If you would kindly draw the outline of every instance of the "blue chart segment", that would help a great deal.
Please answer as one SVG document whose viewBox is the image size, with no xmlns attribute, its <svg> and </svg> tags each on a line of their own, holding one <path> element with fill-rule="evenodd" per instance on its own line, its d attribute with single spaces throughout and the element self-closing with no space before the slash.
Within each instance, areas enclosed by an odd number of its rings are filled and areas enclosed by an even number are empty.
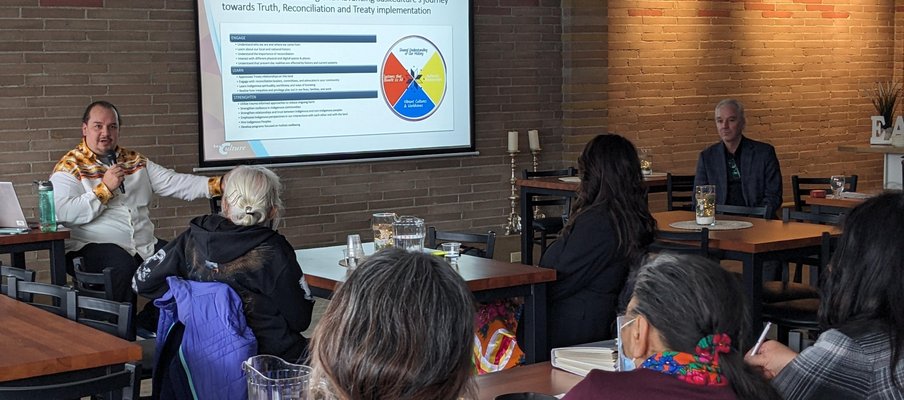
<svg viewBox="0 0 904 400">
<path fill-rule="evenodd" d="M 427 118 L 441 105 L 446 89 L 446 73 L 445 62 L 442 55 L 433 43 L 421 36 L 408 36 L 399 40 L 391 47 L 384 60 L 382 71 L 382 84 L 383 94 L 389 106 L 398 117 L 407 120 L 421 120 Z"/>
</svg>

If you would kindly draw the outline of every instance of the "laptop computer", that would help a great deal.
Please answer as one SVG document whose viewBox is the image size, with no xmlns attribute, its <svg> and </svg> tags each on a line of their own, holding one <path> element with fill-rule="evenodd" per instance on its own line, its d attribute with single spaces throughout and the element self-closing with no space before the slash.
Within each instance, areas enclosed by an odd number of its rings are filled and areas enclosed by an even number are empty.
<svg viewBox="0 0 904 400">
<path fill-rule="evenodd" d="M 30 230 L 12 183 L 10 182 L 0 182 L 0 234 L 22 233 L 29 232 Z"/>
</svg>

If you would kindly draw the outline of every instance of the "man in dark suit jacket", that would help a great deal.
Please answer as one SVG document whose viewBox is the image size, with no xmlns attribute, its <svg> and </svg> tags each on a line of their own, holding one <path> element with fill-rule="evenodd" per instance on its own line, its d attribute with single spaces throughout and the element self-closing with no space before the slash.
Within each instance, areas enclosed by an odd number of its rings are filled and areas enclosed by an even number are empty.
<svg viewBox="0 0 904 400">
<path fill-rule="evenodd" d="M 733 99 L 725 99 L 718 103 L 715 109 L 715 120 L 721 141 L 707 148 L 700 153 L 696 168 L 695 185 L 716 184 L 716 203 L 752 207 L 768 206 L 775 212 L 781 208 L 782 200 L 782 177 L 774 146 L 747 138 L 742 134 L 746 123 L 743 104 Z"/>
</svg>

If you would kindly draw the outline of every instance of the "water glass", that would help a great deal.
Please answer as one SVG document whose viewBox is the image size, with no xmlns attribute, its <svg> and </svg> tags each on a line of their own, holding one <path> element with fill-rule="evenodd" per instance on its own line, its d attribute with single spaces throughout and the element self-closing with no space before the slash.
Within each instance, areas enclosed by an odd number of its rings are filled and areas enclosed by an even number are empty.
<svg viewBox="0 0 904 400">
<path fill-rule="evenodd" d="M 349 268 L 353 268 L 357 267 L 358 262 L 362 260 L 365 256 L 361 239 L 359 234 L 350 234 L 347 238 L 347 245 L 345 250 L 344 248 L 344 256 Z"/>
<path fill-rule="evenodd" d="M 426 230 L 423 219 L 412 216 L 401 216 L 399 220 L 393 223 L 393 245 L 398 248 L 408 251 L 415 251 L 419 252 L 423 251 L 423 245 L 426 234 Z"/>
<path fill-rule="evenodd" d="M 444 253 L 444 257 L 447 262 L 455 268 L 458 264 L 458 260 L 460 256 L 460 251 L 461 243 L 457 242 L 447 242 L 442 244 L 442 248 Z"/>
<path fill-rule="evenodd" d="M 372 217 L 372 226 L 375 251 L 379 251 L 387 247 L 392 247 L 392 242 L 393 232 L 392 225 L 398 218 L 395 213 L 374 213 Z"/>
<path fill-rule="evenodd" d="M 844 190 L 845 184 L 845 177 L 842 175 L 833 175 L 830 179 L 830 184 L 834 198 L 840 199 Z"/>
<path fill-rule="evenodd" d="M 652 150 L 649 148 L 638 148 L 638 155 L 640 162 L 641 170 L 644 175 L 651 175 L 653 171 L 652 168 Z"/>
<path fill-rule="evenodd" d="M 696 205 L 695 220 L 698 225 L 715 225 L 716 197 L 716 185 L 700 185 L 695 187 L 695 195 Z"/>
</svg>

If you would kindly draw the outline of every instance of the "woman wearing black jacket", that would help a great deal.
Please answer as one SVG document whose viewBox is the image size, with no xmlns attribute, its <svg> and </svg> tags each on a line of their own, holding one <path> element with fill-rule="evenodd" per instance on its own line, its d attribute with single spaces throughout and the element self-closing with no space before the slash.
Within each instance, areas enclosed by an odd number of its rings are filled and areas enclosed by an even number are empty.
<svg viewBox="0 0 904 400">
<path fill-rule="evenodd" d="M 271 170 L 257 166 L 238 166 L 226 175 L 221 215 L 210 215 L 193 218 L 189 229 L 139 266 L 133 280 L 133 288 L 139 294 L 150 299 L 160 298 L 167 290 L 166 277 L 175 276 L 198 281 L 214 281 L 226 283 L 242 297 L 247 322 L 258 342 L 258 353 L 275 355 L 289 361 L 299 360 L 306 355 L 307 340 L 300 334 L 309 326 L 314 303 L 292 247 L 284 237 L 273 229 L 278 223 L 282 208 L 279 179 Z"/>
<path fill-rule="evenodd" d="M 608 339 L 615 336 L 610 328 L 615 319 L 620 295 L 630 271 L 640 265 L 646 252 L 647 247 L 653 240 L 656 223 L 649 211 L 646 199 L 647 188 L 644 182 L 636 149 L 632 143 L 618 134 L 597 135 L 586 145 L 578 161 L 581 181 L 569 220 L 563 230 L 562 236 L 549 247 L 540 261 L 540 266 L 557 270 L 557 280 L 549 286 L 548 330 L 550 347 L 554 348 Z"/>
</svg>

